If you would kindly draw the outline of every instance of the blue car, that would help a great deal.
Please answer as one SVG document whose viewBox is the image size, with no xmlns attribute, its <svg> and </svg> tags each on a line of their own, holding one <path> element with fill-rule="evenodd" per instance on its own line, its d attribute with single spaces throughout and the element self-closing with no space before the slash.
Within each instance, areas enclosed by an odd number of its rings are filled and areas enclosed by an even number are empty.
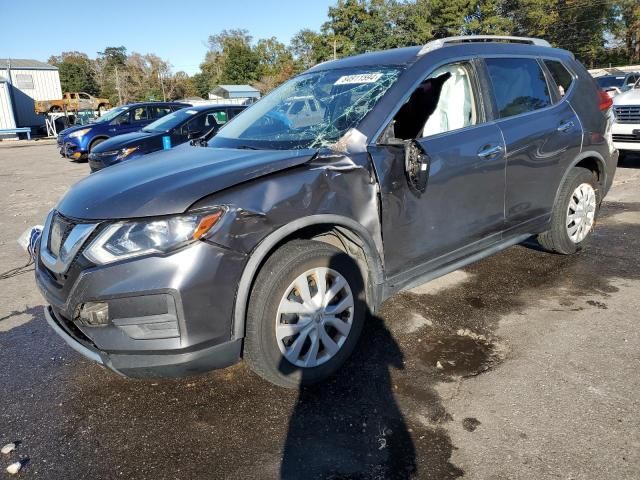
<svg viewBox="0 0 640 480">
<path fill-rule="evenodd" d="M 214 105 L 208 104 L 184 108 L 169 114 L 149 124 L 137 132 L 127 133 L 105 141 L 93 148 L 89 154 L 89 164 L 92 172 L 117 163 L 163 149 L 168 149 L 211 132 L 213 133 L 229 120 L 247 107 L 240 105 Z"/>
<path fill-rule="evenodd" d="M 90 151 L 99 144 L 112 137 L 136 131 L 156 120 L 172 112 L 191 105 L 185 103 L 167 102 L 146 102 L 130 104 L 114 108 L 92 123 L 85 125 L 78 125 L 67 128 L 59 133 L 57 141 L 61 156 L 77 161 L 87 159 Z"/>
</svg>

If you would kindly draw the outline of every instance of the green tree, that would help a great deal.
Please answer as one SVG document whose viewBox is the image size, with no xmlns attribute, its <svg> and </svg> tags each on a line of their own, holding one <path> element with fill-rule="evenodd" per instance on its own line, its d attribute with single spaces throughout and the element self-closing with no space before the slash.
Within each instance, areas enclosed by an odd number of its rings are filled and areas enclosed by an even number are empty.
<svg viewBox="0 0 640 480">
<path fill-rule="evenodd" d="M 93 62 L 85 53 L 75 51 L 73 52 L 64 52 L 57 56 L 53 56 L 49 58 L 48 63 L 57 67 L 59 71 L 61 85 L 63 92 L 77 92 L 82 91 L 96 96 L 100 92 L 96 80 L 96 74 Z"/>
<path fill-rule="evenodd" d="M 303 29 L 294 35 L 291 41 L 289 48 L 292 53 L 297 64 L 296 68 L 300 70 L 305 70 L 316 64 L 331 58 L 332 53 L 329 44 L 329 40 L 326 36 L 309 29 Z"/>
</svg>

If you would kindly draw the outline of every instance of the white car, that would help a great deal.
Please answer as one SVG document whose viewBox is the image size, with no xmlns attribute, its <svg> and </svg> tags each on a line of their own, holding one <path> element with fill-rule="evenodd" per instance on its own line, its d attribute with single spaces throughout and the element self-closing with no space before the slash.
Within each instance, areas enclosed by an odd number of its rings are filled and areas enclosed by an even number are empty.
<svg viewBox="0 0 640 480">
<path fill-rule="evenodd" d="M 615 119 L 612 128 L 612 136 L 614 147 L 620 150 L 621 155 L 628 151 L 636 151 L 640 152 L 640 81 L 635 83 L 632 89 L 618 95 L 613 98 L 613 111 Z"/>
</svg>

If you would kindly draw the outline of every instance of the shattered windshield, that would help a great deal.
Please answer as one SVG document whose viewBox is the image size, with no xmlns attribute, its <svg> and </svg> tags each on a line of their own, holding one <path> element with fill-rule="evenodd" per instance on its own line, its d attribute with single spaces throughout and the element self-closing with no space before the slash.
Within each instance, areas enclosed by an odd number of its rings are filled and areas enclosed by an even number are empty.
<svg viewBox="0 0 640 480">
<path fill-rule="evenodd" d="M 361 67 L 315 72 L 301 75 L 289 81 L 238 116 L 207 143 L 212 147 L 271 149 L 293 149 L 316 148 L 332 145 L 350 129 L 357 126 L 400 75 L 401 69 L 397 67 Z"/>
</svg>

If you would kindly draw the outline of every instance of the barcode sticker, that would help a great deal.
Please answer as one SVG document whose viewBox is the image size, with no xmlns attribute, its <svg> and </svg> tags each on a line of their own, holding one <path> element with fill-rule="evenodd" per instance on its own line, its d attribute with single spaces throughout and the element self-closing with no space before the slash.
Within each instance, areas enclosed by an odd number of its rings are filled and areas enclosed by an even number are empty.
<svg viewBox="0 0 640 480">
<path fill-rule="evenodd" d="M 335 85 L 362 84 L 369 83 L 374 83 L 384 75 L 381 73 L 369 73 L 367 74 L 362 74 L 348 75 L 340 77 L 334 84 Z"/>
</svg>

